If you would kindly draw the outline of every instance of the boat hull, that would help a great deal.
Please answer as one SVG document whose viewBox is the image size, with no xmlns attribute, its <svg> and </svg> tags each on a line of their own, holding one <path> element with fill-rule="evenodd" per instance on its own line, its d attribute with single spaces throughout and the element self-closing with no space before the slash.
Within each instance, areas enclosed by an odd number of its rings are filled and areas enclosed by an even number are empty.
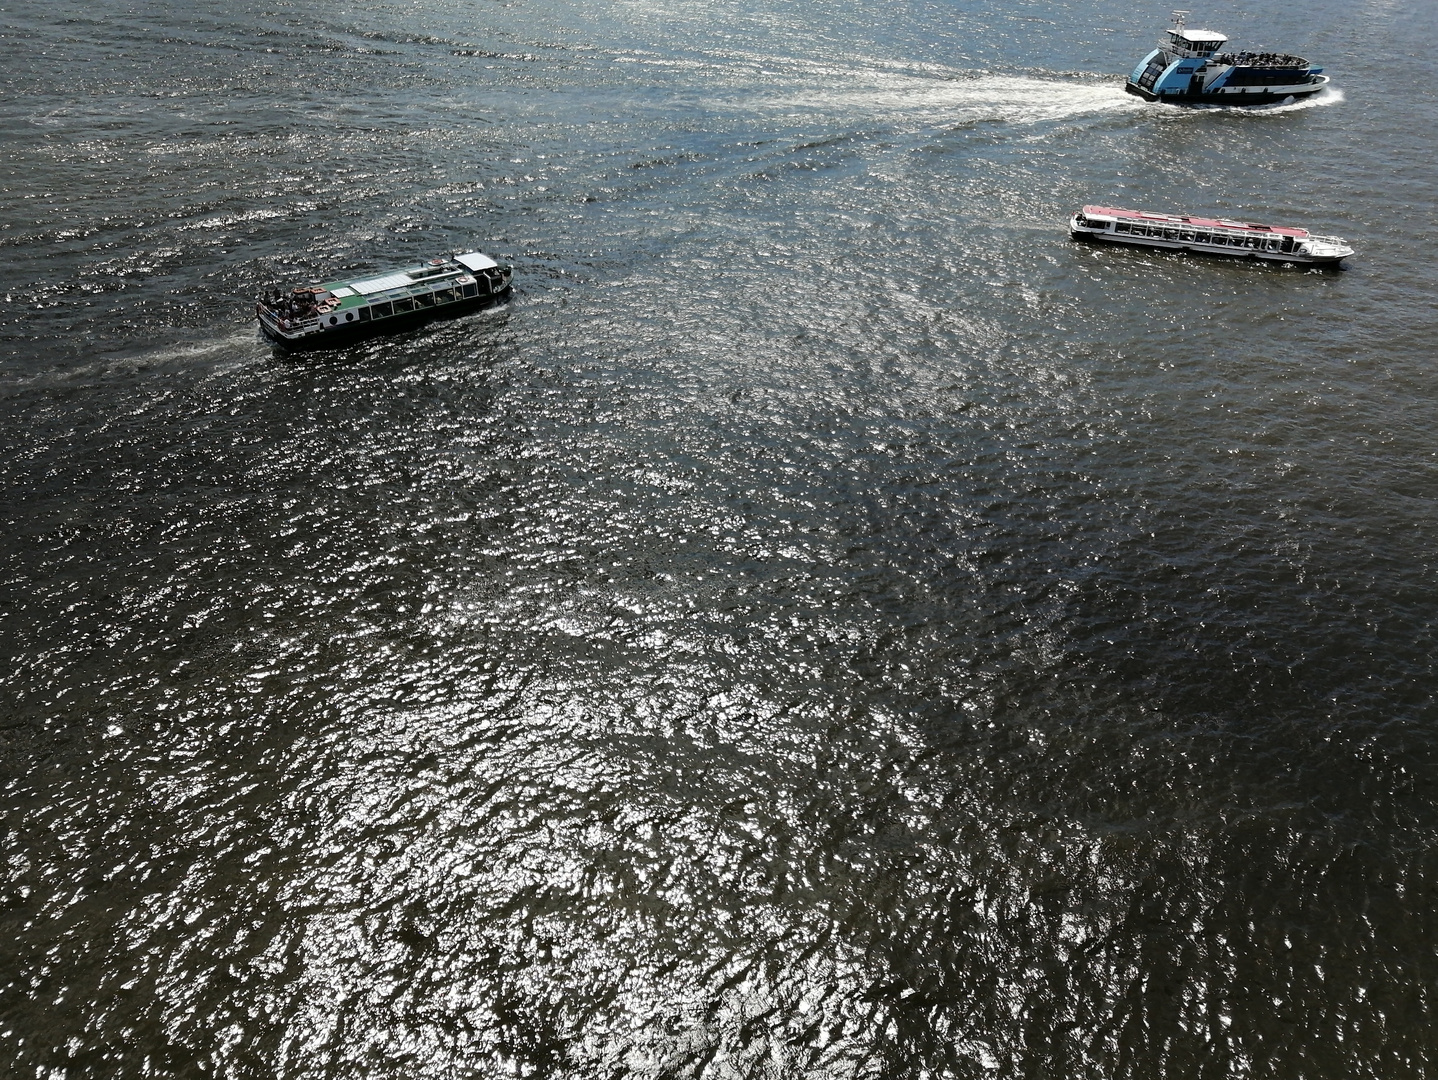
<svg viewBox="0 0 1438 1080">
<path fill-rule="evenodd" d="M 1070 237 L 1075 240 L 1114 247 L 1139 248 L 1216 256 L 1241 260 L 1259 260 L 1277 263 L 1296 264 L 1326 267 L 1340 267 L 1345 255 L 1329 257 L 1306 254 L 1229 249 L 1197 244 L 1148 238 L 1120 237 L 1070 228 Z"/>
<path fill-rule="evenodd" d="M 1158 95 L 1144 89 L 1131 81 L 1125 84 L 1126 91 L 1147 101 L 1182 106 L 1203 106 L 1252 107 L 1308 98 L 1322 91 L 1327 84 L 1325 77 L 1322 82 L 1303 88 L 1288 87 L 1270 91 L 1257 87 L 1247 87 L 1242 90 L 1224 92 L 1169 94 Z"/>
<path fill-rule="evenodd" d="M 507 281 L 502 288 L 494 292 L 457 300 L 442 306 L 421 309 L 379 320 L 338 325 L 300 334 L 290 334 L 264 313 L 259 313 L 258 322 L 262 336 L 274 344 L 290 352 L 310 351 L 344 347 L 360 341 L 406 331 L 428 323 L 449 320 L 507 302 L 513 289 Z"/>
</svg>

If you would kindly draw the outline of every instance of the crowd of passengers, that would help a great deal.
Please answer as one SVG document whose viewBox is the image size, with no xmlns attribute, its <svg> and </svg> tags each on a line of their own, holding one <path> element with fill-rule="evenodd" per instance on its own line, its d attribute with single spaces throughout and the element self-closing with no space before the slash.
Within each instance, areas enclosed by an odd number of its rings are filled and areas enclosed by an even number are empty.
<svg viewBox="0 0 1438 1080">
<path fill-rule="evenodd" d="M 277 289 L 268 291 L 263 298 L 267 307 L 280 317 L 291 320 L 308 318 L 316 314 L 318 305 L 317 295 L 312 289 L 302 288 L 286 293 Z"/>
<path fill-rule="evenodd" d="M 1299 57 L 1287 54 L 1259 53 L 1241 53 L 1237 54 L 1226 54 L 1213 58 L 1217 64 L 1233 66 L 1271 67 L 1290 67 L 1307 66 L 1307 61 Z"/>
</svg>

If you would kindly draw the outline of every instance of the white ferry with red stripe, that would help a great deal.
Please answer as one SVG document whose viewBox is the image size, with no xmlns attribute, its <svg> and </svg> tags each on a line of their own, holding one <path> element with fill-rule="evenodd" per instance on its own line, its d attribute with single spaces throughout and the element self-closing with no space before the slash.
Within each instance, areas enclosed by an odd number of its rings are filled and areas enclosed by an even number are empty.
<svg viewBox="0 0 1438 1080">
<path fill-rule="evenodd" d="M 1342 238 L 1316 235 L 1303 229 L 1200 216 L 1155 213 L 1087 204 L 1070 219 L 1070 233 L 1075 239 L 1293 263 L 1336 266 L 1354 251 Z"/>
<path fill-rule="evenodd" d="M 381 274 L 281 290 L 272 290 L 257 301 L 256 314 L 263 333 L 276 342 L 292 349 L 336 344 L 448 314 L 454 314 L 501 297 L 510 290 L 512 270 L 477 250 Z"/>
</svg>

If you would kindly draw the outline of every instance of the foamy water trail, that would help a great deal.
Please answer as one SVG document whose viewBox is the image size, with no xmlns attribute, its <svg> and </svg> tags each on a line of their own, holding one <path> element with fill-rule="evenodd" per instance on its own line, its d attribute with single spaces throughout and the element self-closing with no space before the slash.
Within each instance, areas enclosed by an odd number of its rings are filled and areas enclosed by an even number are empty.
<svg viewBox="0 0 1438 1080">
<path fill-rule="evenodd" d="M 178 363 L 204 368 L 212 374 L 227 372 L 250 363 L 257 357 L 269 355 L 270 348 L 260 337 L 251 319 L 247 320 L 222 335 L 124 353 L 101 354 L 89 362 L 63 370 L 53 369 L 26 375 L 8 375 L 0 379 L 0 392 L 8 393 L 45 387 L 76 386 L 120 376 L 136 374 Z"/>
<path fill-rule="evenodd" d="M 768 111 L 810 111 L 820 114 L 859 115 L 887 123 L 928 125 L 959 124 L 993 120 L 1020 123 L 1039 123 L 1141 107 L 1141 103 L 1113 83 L 1090 83 L 1019 76 L 994 75 L 941 79 L 866 70 L 833 85 L 796 87 L 765 100 L 749 103 L 747 107 Z"/>
</svg>

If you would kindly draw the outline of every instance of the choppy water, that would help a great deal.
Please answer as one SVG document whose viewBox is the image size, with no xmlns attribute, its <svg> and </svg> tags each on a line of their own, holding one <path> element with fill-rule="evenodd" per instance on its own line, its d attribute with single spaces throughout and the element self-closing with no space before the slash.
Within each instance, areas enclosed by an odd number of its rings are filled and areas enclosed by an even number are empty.
<svg viewBox="0 0 1438 1080">
<path fill-rule="evenodd" d="M 1434 372 L 1433 6 L 1397 0 L 1256 11 L 1228 0 L 1192 17 L 1248 46 L 1292 49 L 1327 65 L 1337 90 L 1301 107 L 1184 112 L 1138 103 L 1120 85 L 1168 13 L 1118 3 L 618 2 L 56 5 L 13 0 L 0 11 L 0 425 L 4 878 L 0 902 L 0 1057 L 6 1077 L 296 1078 L 653 1077 L 1400 1078 L 1438 1067 L 1434 664 L 1438 379 Z M 355 273 L 472 245 L 514 262 L 514 301 L 469 318 L 300 359 L 258 341 L 247 298 L 274 282 Z M 1360 253 L 1341 274 L 1092 249 L 1068 241 L 1062 220 L 1085 200 L 1270 218 L 1348 237 Z"/>
</svg>

